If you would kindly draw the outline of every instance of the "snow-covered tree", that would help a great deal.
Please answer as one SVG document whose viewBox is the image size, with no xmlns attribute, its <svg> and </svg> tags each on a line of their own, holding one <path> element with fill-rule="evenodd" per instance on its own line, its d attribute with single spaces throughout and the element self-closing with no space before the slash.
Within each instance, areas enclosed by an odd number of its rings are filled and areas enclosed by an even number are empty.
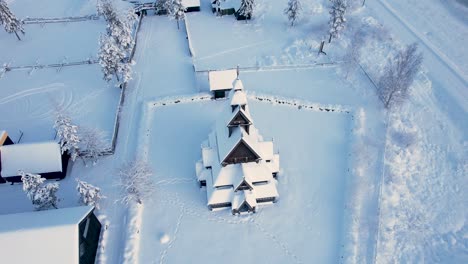
<svg viewBox="0 0 468 264">
<path fill-rule="evenodd" d="M 291 26 L 294 26 L 300 15 L 302 10 L 302 6 L 300 0 L 289 0 L 288 3 L 288 5 L 284 11 L 284 14 L 287 16 Z"/>
<path fill-rule="evenodd" d="M 157 13 L 160 12 L 168 12 L 169 9 L 171 9 L 171 4 L 172 0 L 156 0 L 154 4 L 155 8 L 155 10 Z"/>
<path fill-rule="evenodd" d="M 79 144 L 80 140 L 78 134 L 78 127 L 72 123 L 71 118 L 62 113 L 58 112 L 56 115 L 56 119 L 55 121 L 54 128 L 57 132 L 57 136 L 61 149 L 63 155 L 66 151 L 74 162 L 79 155 Z"/>
<path fill-rule="evenodd" d="M 346 11 L 347 5 L 347 4 L 346 0 L 333 0 L 331 1 L 332 3 L 331 10 L 329 11 L 330 15 L 329 26 L 330 26 L 329 33 L 329 42 L 330 44 L 332 38 L 337 38 L 339 37 L 341 32 L 345 27 L 346 19 L 344 16 Z"/>
<path fill-rule="evenodd" d="M 94 166 L 97 162 L 102 153 L 107 147 L 107 137 L 105 132 L 101 130 L 94 128 L 83 127 L 85 128 L 80 128 L 79 136 L 80 140 L 79 148 L 82 150 L 82 157 L 87 159 L 91 161 Z"/>
<path fill-rule="evenodd" d="M 112 80 L 114 75 L 119 83 L 120 81 L 119 73 L 124 76 L 124 82 L 130 77 L 126 77 L 131 69 L 127 62 L 125 62 L 125 54 L 124 52 L 115 41 L 113 37 L 107 36 L 102 35 L 100 41 L 99 63 L 100 63 L 104 76 L 104 80 L 108 81 Z"/>
<path fill-rule="evenodd" d="M 132 202 L 136 202 L 140 204 L 145 200 L 149 198 L 154 191 L 154 184 L 151 177 L 153 174 L 152 170 L 148 164 L 140 160 L 135 160 L 137 161 L 130 162 L 124 165 L 119 171 L 120 180 L 119 184 L 122 189 L 122 194 L 123 196 L 121 200 L 123 204 L 128 204 Z"/>
<path fill-rule="evenodd" d="M 132 9 L 127 12 L 125 17 L 122 17 L 118 14 L 113 5 L 109 0 L 100 0 L 98 3 L 98 13 L 104 17 L 107 22 L 107 31 L 108 35 L 113 37 L 117 45 L 124 51 L 129 52 L 133 46 L 134 42 L 132 33 L 133 31 L 133 26 L 136 19 L 136 15 L 134 13 Z"/>
<path fill-rule="evenodd" d="M 22 171 L 19 171 L 19 175 L 21 175 L 21 179 L 23 183 L 23 189 L 37 210 L 44 210 L 48 209 L 52 207 L 58 209 L 57 205 L 59 200 L 56 194 L 59 188 L 59 183 L 52 183 L 44 184 L 45 179 L 40 176 L 36 174 L 26 173 Z"/>
<path fill-rule="evenodd" d="M 183 20 L 185 18 L 185 14 L 186 8 L 182 3 L 182 0 L 170 0 L 170 1 L 166 3 L 167 12 L 169 16 L 173 18 L 177 21 L 177 25 L 178 29 L 180 28 L 179 24 L 179 20 Z"/>
<path fill-rule="evenodd" d="M 378 94 L 386 109 L 391 108 L 406 99 L 409 93 L 409 89 L 416 75 L 419 71 L 423 60 L 423 56 L 417 49 L 417 44 L 414 43 L 399 51 L 395 57 L 389 59 L 384 69 L 383 75 L 380 78 L 378 84 Z"/>
<path fill-rule="evenodd" d="M 242 0 L 239 9 L 237 10 L 237 14 L 241 16 L 243 16 L 247 19 L 249 19 L 252 17 L 254 10 L 255 4 L 255 0 Z"/>
<path fill-rule="evenodd" d="M 2 24 L 7 32 L 10 33 L 15 33 L 15 34 L 19 41 L 21 39 L 18 34 L 18 32 L 25 33 L 24 29 L 22 25 L 22 22 L 16 18 L 10 10 L 7 4 L 4 0 L 0 0 L 0 24 Z"/>
<path fill-rule="evenodd" d="M 93 206 L 99 209 L 99 203 L 101 199 L 105 198 L 106 197 L 101 194 L 101 189 L 90 184 L 86 182 L 76 179 L 77 183 L 77 185 L 76 189 L 78 192 L 80 196 L 80 203 L 84 205 L 88 205 Z"/>
</svg>

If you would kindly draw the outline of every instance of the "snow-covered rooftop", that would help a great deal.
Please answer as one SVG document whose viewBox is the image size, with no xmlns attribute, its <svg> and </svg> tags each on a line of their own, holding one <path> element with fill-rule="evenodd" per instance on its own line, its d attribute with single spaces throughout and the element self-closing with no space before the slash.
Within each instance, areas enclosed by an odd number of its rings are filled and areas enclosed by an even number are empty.
<svg viewBox="0 0 468 264">
<path fill-rule="evenodd" d="M 17 176 L 19 169 L 29 173 L 34 173 L 61 172 L 62 170 L 61 153 L 59 143 L 52 141 L 49 142 L 23 144 L 16 144 L 4 146 L 0 146 L 1 160 L 1 170 L 0 175 L 3 177 L 8 177 Z"/>
<path fill-rule="evenodd" d="M 182 0 L 182 2 L 183 6 L 187 8 L 194 7 L 200 7 L 200 0 Z"/>
<path fill-rule="evenodd" d="M 3 145 L 3 144 L 5 141 L 8 135 L 6 131 L 4 130 L 0 130 L 0 146 Z"/>
<path fill-rule="evenodd" d="M 233 82 L 236 78 L 237 76 L 237 72 L 234 68 L 233 70 L 214 71 L 210 71 L 208 75 L 210 88 L 210 91 L 223 90 L 228 90 L 233 88 Z"/>
<path fill-rule="evenodd" d="M 0 215 L 0 248 L 2 253 L 2 263 L 55 263 L 60 264 L 64 263 L 79 264 L 79 234 L 78 225 L 93 209 L 93 207 L 85 206 L 80 207 L 76 207 L 5 215 Z"/>
</svg>

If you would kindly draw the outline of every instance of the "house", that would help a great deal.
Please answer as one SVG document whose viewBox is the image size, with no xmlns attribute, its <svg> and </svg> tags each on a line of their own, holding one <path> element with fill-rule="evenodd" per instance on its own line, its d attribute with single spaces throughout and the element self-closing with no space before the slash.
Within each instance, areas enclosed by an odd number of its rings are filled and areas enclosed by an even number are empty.
<svg viewBox="0 0 468 264">
<path fill-rule="evenodd" d="M 182 0 L 182 3 L 186 10 L 185 12 L 196 12 L 200 11 L 200 0 Z"/>
<path fill-rule="evenodd" d="M 247 98 L 241 80 L 237 79 L 232 84 L 233 88 L 230 92 L 223 112 L 217 121 L 207 140 L 202 143 L 202 158 L 196 164 L 196 175 L 201 187 L 206 186 L 207 194 L 207 205 L 210 210 L 229 207 L 234 215 L 246 212 L 255 212 L 258 205 L 275 202 L 279 196 L 277 190 L 277 177 L 279 170 L 279 154 L 274 152 L 273 141 L 265 141 L 255 126 L 249 110 Z"/>
<path fill-rule="evenodd" d="M 101 225 L 94 213 L 94 207 L 85 206 L 66 208 L 5 215 L 0 215 L 0 250 L 2 253 L 2 263 L 8 263 L 27 264 L 31 263 L 78 264 L 94 264 L 100 237 L 101 229 Z"/>
<path fill-rule="evenodd" d="M 0 177 L 4 181 L 13 182 L 21 182 L 21 177 L 18 173 L 19 170 L 30 173 L 38 174 L 47 179 L 63 179 L 66 175 L 68 165 L 69 155 L 65 153 L 62 154 L 58 143 L 53 141 L 34 143 L 22 144 L 17 144 L 0 146 Z"/>
<path fill-rule="evenodd" d="M 6 145 L 10 145 L 14 144 L 14 143 L 9 136 L 6 131 L 2 130 L 0 130 L 0 146 Z"/>
<path fill-rule="evenodd" d="M 232 89 L 233 87 L 233 82 L 237 77 L 237 70 L 235 69 L 230 69 L 232 70 L 213 71 L 209 71 L 208 75 L 210 90 L 212 92 L 215 99 L 224 98 L 226 94 L 226 92 Z"/>
<path fill-rule="evenodd" d="M 216 13 L 222 16 L 225 15 L 230 15 L 235 14 L 237 8 L 239 8 L 241 0 L 211 0 L 212 10 L 213 13 Z"/>
</svg>

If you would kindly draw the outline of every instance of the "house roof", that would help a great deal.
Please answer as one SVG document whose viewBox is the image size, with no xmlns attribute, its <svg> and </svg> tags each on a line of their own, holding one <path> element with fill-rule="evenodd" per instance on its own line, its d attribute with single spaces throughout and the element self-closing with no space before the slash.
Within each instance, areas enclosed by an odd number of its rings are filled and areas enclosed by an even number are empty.
<svg viewBox="0 0 468 264">
<path fill-rule="evenodd" d="M 42 173 L 62 171 L 61 151 L 58 143 L 53 141 L 46 142 L 25 144 L 16 144 L 4 146 L 0 146 L 1 160 L 1 171 L 0 173 L 2 177 L 8 177 L 17 176 L 19 169 L 29 173 L 35 173 L 40 174 Z"/>
<path fill-rule="evenodd" d="M 2 146 L 6 139 L 7 139 L 8 135 L 6 131 L 4 130 L 0 130 L 0 146 Z"/>
<path fill-rule="evenodd" d="M 62 263 L 79 264 L 79 231 L 78 224 L 95 208 L 88 206 L 66 208 L 5 215 L 0 215 L 0 246 L 2 253 L 2 263 Z"/>
<path fill-rule="evenodd" d="M 237 210 L 241 207 L 244 202 L 248 203 L 252 208 L 256 206 L 257 204 L 254 193 L 254 191 L 244 190 L 243 191 L 239 191 L 235 193 L 233 198 L 232 205 L 232 209 L 236 209 Z"/>
<path fill-rule="evenodd" d="M 233 88 L 233 81 L 236 79 L 237 75 L 237 71 L 234 69 L 230 70 L 216 71 L 210 71 L 208 74 L 210 89 L 210 91 L 223 90 L 228 90 Z"/>
<path fill-rule="evenodd" d="M 182 2 L 183 6 L 187 8 L 194 7 L 200 7 L 200 0 L 182 0 Z"/>
</svg>

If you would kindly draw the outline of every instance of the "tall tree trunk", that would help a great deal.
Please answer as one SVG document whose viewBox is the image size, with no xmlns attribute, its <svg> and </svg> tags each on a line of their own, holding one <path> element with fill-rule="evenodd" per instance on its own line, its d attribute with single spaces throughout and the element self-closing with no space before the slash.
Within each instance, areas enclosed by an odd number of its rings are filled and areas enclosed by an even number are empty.
<svg viewBox="0 0 468 264">
<path fill-rule="evenodd" d="M 332 36 L 331 32 L 330 34 L 328 43 L 331 43 Z"/>
<path fill-rule="evenodd" d="M 21 39 L 15 30 L 14 32 L 19 41 L 21 41 Z"/>
<path fill-rule="evenodd" d="M 179 21 L 179 19 L 177 19 L 177 29 L 180 30 Z"/>
</svg>

